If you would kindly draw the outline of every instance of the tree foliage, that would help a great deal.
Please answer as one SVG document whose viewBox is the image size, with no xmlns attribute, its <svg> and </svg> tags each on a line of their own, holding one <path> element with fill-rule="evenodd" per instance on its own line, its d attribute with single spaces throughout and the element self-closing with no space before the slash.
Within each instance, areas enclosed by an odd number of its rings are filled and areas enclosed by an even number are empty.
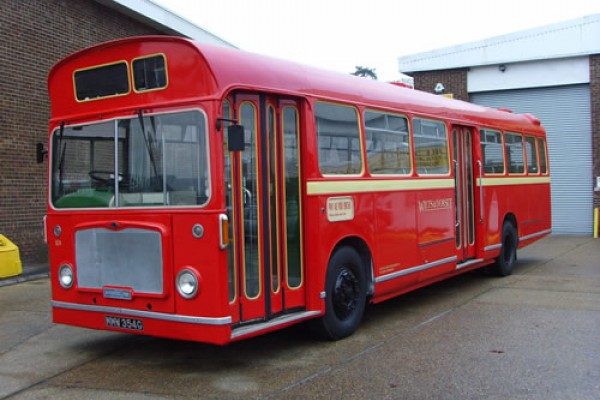
<svg viewBox="0 0 600 400">
<path fill-rule="evenodd" d="M 365 77 L 370 78 L 374 80 L 377 80 L 377 75 L 374 68 L 365 67 L 361 66 L 357 66 L 356 65 L 355 70 L 356 71 L 351 74 L 357 76 L 361 77 Z"/>
</svg>

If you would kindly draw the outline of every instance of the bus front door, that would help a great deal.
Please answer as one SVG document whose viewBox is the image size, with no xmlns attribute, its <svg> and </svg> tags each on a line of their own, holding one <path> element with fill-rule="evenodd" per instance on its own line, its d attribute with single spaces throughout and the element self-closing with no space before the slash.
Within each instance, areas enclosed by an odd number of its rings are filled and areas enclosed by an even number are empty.
<svg viewBox="0 0 600 400">
<path fill-rule="evenodd" d="M 454 126 L 452 138 L 453 150 L 453 161 L 455 181 L 455 203 L 456 207 L 455 220 L 455 232 L 457 255 L 459 263 L 475 257 L 474 187 L 473 146 L 472 129 L 467 127 Z"/>
<path fill-rule="evenodd" d="M 234 319 L 240 322 L 267 320 L 287 311 L 301 309 L 305 306 L 303 255 L 302 250 L 302 207 L 299 106 L 296 101 L 264 95 L 247 95 L 237 94 L 235 98 L 236 117 L 244 128 L 245 150 L 232 156 L 231 193 L 234 223 L 233 224 L 234 252 L 232 273 L 236 276 L 235 295 L 231 295 Z"/>
</svg>

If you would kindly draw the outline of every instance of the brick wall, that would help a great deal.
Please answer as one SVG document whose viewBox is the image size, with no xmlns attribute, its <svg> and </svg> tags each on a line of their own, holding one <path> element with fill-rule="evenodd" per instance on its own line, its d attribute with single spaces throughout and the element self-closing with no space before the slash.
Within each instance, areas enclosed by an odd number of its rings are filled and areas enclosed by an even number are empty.
<svg viewBox="0 0 600 400">
<path fill-rule="evenodd" d="M 590 56 L 590 80 L 591 98 L 592 136 L 593 178 L 595 183 L 596 177 L 600 176 L 600 54 Z M 594 192 L 594 207 L 600 207 L 600 192 Z"/>
<path fill-rule="evenodd" d="M 408 73 L 410 75 L 414 77 L 415 89 L 424 91 L 434 93 L 434 88 L 439 81 L 445 86 L 445 93 L 452 93 L 455 99 L 467 101 L 469 100 L 467 89 L 467 68 L 462 69 L 455 69 L 435 71 L 431 71 Z"/>
<path fill-rule="evenodd" d="M 35 143 L 47 141 L 47 124 L 49 117 L 49 107 L 46 82 L 49 69 L 60 59 L 73 52 L 97 43 L 126 36 L 161 33 L 156 30 L 102 5 L 92 0 L 1 0 L 0 27 L 0 231 L 14 241 L 20 248 L 22 259 L 26 262 L 46 261 L 47 254 L 42 237 L 42 219 L 46 209 L 47 163 L 35 164 Z"/>
</svg>

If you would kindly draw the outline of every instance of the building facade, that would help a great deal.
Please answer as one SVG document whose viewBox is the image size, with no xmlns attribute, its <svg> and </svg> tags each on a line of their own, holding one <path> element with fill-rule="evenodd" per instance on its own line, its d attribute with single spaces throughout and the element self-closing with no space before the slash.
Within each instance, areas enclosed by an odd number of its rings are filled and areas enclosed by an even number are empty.
<svg viewBox="0 0 600 400">
<path fill-rule="evenodd" d="M 151 2 L 144 0 L 1 0 L 0 7 L 0 140 L 0 232 L 8 237 L 20 247 L 21 258 L 26 262 L 44 262 L 47 257 L 46 247 L 43 241 L 43 217 L 46 211 L 48 162 L 37 164 L 35 155 L 36 143 L 40 142 L 47 143 L 48 133 L 49 106 L 47 91 L 47 75 L 52 65 L 67 55 L 89 46 L 117 38 L 140 35 L 181 35 L 218 45 L 231 46 L 230 44 Z"/>
<path fill-rule="evenodd" d="M 591 234 L 593 225 L 593 207 L 600 207 L 600 13 L 577 19 L 479 41 L 398 58 L 400 71 L 414 77 L 416 89 L 433 92 L 438 83 L 442 83 L 446 94 L 452 94 L 454 98 L 486 106 L 507 108 L 519 113 L 529 112 L 537 116 L 547 130 L 552 180 L 552 196 L 553 232 L 568 234 Z"/>
</svg>

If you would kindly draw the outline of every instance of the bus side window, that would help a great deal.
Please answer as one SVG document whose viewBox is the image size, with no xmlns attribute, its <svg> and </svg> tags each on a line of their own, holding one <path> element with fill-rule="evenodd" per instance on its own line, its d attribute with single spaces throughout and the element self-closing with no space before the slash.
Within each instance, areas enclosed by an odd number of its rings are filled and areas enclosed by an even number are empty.
<svg viewBox="0 0 600 400">
<path fill-rule="evenodd" d="M 480 143 L 483 162 L 483 166 L 485 174 L 504 174 L 504 157 L 502 143 L 502 137 L 501 132 L 489 130 L 480 130 Z"/>
<path fill-rule="evenodd" d="M 507 160 L 508 170 L 509 174 L 524 174 L 524 162 L 523 143 L 523 139 L 520 134 L 512 133 L 505 133 L 505 151 Z"/>
<path fill-rule="evenodd" d="M 543 175 L 548 173 L 547 166 L 546 145 L 545 140 L 543 139 L 537 139 L 539 155 L 540 165 L 540 171 Z"/>
<path fill-rule="evenodd" d="M 365 129 L 367 148 L 367 158 L 370 172 L 374 174 L 409 174 L 411 171 L 410 148 L 409 131 L 407 118 L 402 116 L 391 114 L 372 111 L 365 111 L 364 116 Z"/>
<path fill-rule="evenodd" d="M 448 174 L 449 170 L 448 147 L 448 137 L 445 124 L 441 121 L 427 120 L 419 118 L 413 118 L 413 127 L 415 151 L 415 162 L 418 175 L 441 175 Z"/>
<path fill-rule="evenodd" d="M 535 138 L 531 137 L 525 137 L 525 141 L 527 161 L 527 169 L 529 174 L 538 174 L 539 172 L 537 154 L 537 150 L 535 140 Z"/>
<path fill-rule="evenodd" d="M 358 120 L 358 112 L 352 107 L 319 102 L 315 106 L 315 117 L 318 139 L 318 157 L 320 170 L 322 174 L 361 174 L 362 170 L 362 160 L 360 146 L 360 138 Z"/>
</svg>

